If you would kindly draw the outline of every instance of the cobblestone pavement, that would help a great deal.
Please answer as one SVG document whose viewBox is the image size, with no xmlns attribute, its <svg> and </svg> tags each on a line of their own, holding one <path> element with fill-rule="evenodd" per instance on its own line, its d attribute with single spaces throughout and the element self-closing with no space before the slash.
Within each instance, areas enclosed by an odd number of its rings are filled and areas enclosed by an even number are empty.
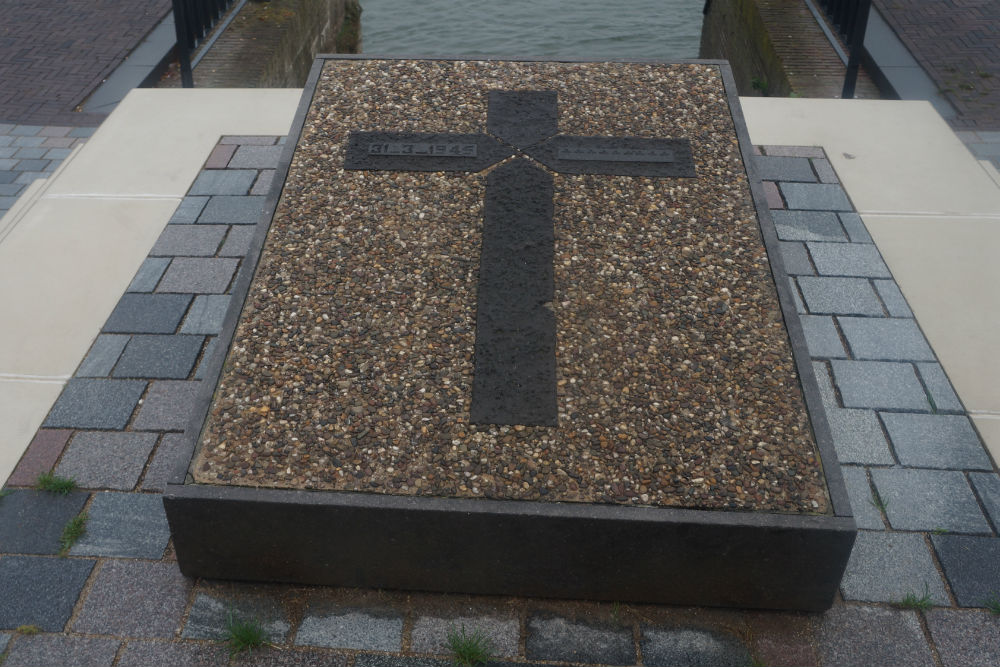
<svg viewBox="0 0 1000 667">
<path fill-rule="evenodd" d="M 950 122 L 955 130 L 1000 130 L 1000 38 L 996 29 L 1000 22 L 1000 3 L 993 0 L 875 0 L 876 6 L 909 50 L 958 112 L 958 117 Z"/>
<path fill-rule="evenodd" d="M 449 632 L 480 633 L 491 641 L 495 665 L 571 663 L 679 667 L 742 665 L 797 666 L 1000 666 L 1000 618 L 981 608 L 1000 594 L 1000 479 L 894 281 L 820 149 L 765 147 L 755 161 L 766 187 L 779 239 L 860 529 L 837 602 L 824 615 L 412 593 L 281 585 L 260 585 L 188 579 L 177 568 L 160 496 L 205 365 L 215 348 L 237 269 L 244 258 L 282 146 L 278 137 L 227 137 L 217 146 L 15 470 L 0 502 L 0 648 L 5 667 L 36 665 L 112 666 L 153 665 L 188 666 L 213 665 L 385 667 L 445 667 Z M 230 658 L 224 640 L 229 617 L 258 620 L 275 646 Z M 39 472 L 74 478 L 80 488 L 63 496 L 32 489 Z M 83 513 L 87 530 L 64 557 L 58 555 L 65 525 Z"/>
<path fill-rule="evenodd" d="M 40 178 L 47 178 L 72 151 L 76 146 L 84 142 L 94 132 L 96 128 L 57 126 L 17 125 L 0 123 L 0 218 L 10 209 L 29 184 Z"/>
<path fill-rule="evenodd" d="M 21 0 L 3 3 L 3 16 L 0 29 L 0 123 L 28 123 L 43 125 L 97 126 L 103 119 L 103 114 L 71 113 L 127 56 L 171 9 L 170 0 L 65 0 L 61 2 L 46 0 Z"/>
</svg>

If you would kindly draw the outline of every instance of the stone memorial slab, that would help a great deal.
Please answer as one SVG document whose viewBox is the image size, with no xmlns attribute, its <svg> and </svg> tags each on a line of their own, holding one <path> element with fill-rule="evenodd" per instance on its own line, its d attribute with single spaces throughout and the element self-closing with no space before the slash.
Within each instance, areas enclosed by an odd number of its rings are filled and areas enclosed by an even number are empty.
<svg viewBox="0 0 1000 667">
<path fill-rule="evenodd" d="M 327 56 L 317 62 L 269 200 L 260 264 L 244 266 L 236 282 L 243 313 L 231 313 L 221 340 L 236 340 L 206 379 L 204 429 L 188 435 L 194 458 L 168 485 L 165 500 L 181 568 L 188 575 L 441 590 L 821 609 L 830 604 L 850 552 L 855 529 L 826 421 L 809 419 L 821 402 L 759 181 L 746 177 L 750 147 L 727 65 L 715 62 L 679 64 L 381 60 Z M 222 552 L 258 552 L 257 565 L 230 563 Z"/>
</svg>

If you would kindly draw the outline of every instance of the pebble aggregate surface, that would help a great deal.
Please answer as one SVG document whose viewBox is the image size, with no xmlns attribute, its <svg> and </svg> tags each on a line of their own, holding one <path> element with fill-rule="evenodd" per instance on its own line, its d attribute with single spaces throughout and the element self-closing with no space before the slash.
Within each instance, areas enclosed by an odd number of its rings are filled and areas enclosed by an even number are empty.
<svg viewBox="0 0 1000 667">
<path fill-rule="evenodd" d="M 405 495 L 557 501 L 811 513 L 830 512 L 821 470 L 719 69 L 705 64 L 331 60 L 321 75 L 191 470 L 196 482 L 260 487 L 341 490 Z M 488 90 L 557 90 L 560 134 L 684 138 L 692 142 L 697 178 L 660 178 L 555 174 L 555 291 L 558 427 L 472 425 L 468 423 L 486 170 L 476 173 L 344 171 L 344 153 L 350 131 L 485 133 Z"/>
</svg>

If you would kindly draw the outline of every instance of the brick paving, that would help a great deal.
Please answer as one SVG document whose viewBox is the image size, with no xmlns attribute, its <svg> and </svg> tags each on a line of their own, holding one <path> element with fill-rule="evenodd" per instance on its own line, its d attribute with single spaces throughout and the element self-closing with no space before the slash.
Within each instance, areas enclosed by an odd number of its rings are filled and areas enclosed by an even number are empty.
<svg viewBox="0 0 1000 667">
<path fill-rule="evenodd" d="M 0 217 L 13 206 L 17 199 L 31 183 L 38 179 L 47 178 L 71 152 L 77 146 L 83 143 L 96 129 L 91 127 L 48 126 L 16 124 L 0 122 Z M 5 230 L 0 225 L 0 236 Z"/>
<path fill-rule="evenodd" d="M 772 182 L 776 229 L 860 531 L 835 605 L 824 615 L 433 594 L 193 580 L 180 575 L 159 494 L 221 326 L 221 314 L 230 299 L 232 267 L 206 269 L 183 293 L 162 287 L 175 262 L 217 260 L 242 263 L 259 208 L 257 183 L 273 176 L 279 138 L 224 138 L 173 218 L 11 477 L 0 508 L 0 651 L 7 665 L 217 665 L 383 667 L 447 667 L 449 631 L 482 632 L 494 646 L 495 665 L 640 664 L 649 666 L 744 665 L 846 667 L 860 665 L 1000 665 L 1000 619 L 981 607 L 1000 594 L 996 562 L 1000 555 L 1000 478 L 895 284 L 821 150 L 764 147 L 756 163 Z M 223 641 L 228 616 L 257 619 L 275 645 L 231 660 Z M 74 476 L 84 489 L 60 497 L 28 488 L 40 471 Z M 57 557 L 62 526 L 81 511 L 88 515 L 87 531 L 64 558 Z M 904 597 L 927 598 L 929 611 L 897 606 Z M 24 625 L 38 625 L 38 635 L 17 630 Z M 830 187 L 789 189 L 790 183 Z"/>
<path fill-rule="evenodd" d="M 96 126 L 104 119 L 103 114 L 73 113 L 74 109 L 114 70 L 171 9 L 170 0 L 132 0 L 126 3 L 115 0 L 66 0 L 56 3 L 46 0 L 20 0 L 4 4 L 0 34 L 0 123 L 27 123 L 43 125 Z"/>
<path fill-rule="evenodd" d="M 956 130 L 1000 131 L 1000 37 L 996 28 L 1000 25 L 1000 3 L 990 0 L 875 0 L 876 6 L 907 48 L 958 112 L 958 116 L 950 122 Z"/>
</svg>

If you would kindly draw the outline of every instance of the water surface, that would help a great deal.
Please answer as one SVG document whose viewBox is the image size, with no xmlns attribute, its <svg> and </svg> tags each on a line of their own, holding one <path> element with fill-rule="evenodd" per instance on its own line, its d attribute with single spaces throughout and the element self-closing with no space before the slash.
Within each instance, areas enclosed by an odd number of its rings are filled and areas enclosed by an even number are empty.
<svg viewBox="0 0 1000 667">
<path fill-rule="evenodd" d="M 364 53 L 374 55 L 417 56 L 464 56 L 571 58 L 650 58 L 673 60 L 697 57 L 704 0 L 450 0 L 362 0 L 362 36 Z"/>
</svg>

